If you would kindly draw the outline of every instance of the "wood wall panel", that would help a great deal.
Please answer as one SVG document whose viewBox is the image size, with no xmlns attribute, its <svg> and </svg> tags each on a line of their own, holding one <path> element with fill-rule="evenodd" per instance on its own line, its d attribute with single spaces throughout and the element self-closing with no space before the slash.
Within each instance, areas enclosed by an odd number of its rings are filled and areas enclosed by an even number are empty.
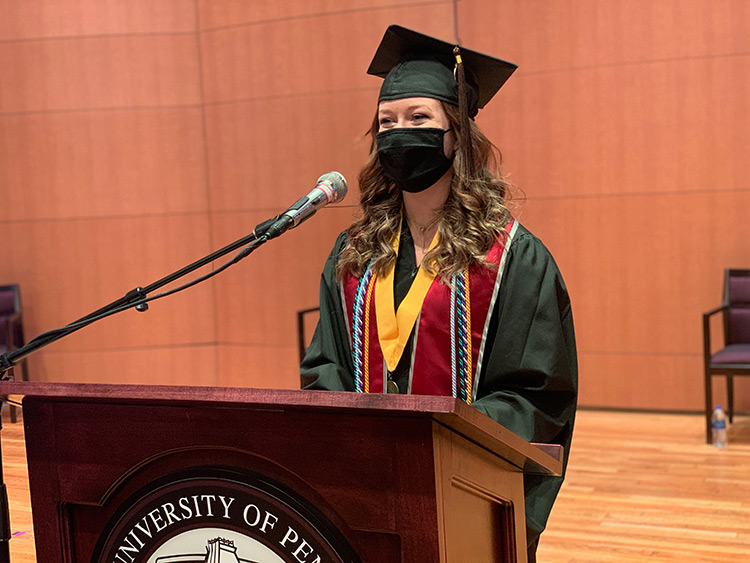
<svg viewBox="0 0 750 563">
<path fill-rule="evenodd" d="M 585 405 L 611 408 L 695 410 L 703 409 L 704 391 L 702 365 L 702 357 L 697 354 L 681 355 L 657 354 L 620 354 L 614 353 L 596 354 L 583 351 L 579 353 L 580 373 L 580 403 Z M 725 384 L 717 378 L 714 384 L 715 400 L 717 404 L 726 404 Z M 738 398 L 741 389 L 737 386 Z M 670 402 L 664 401 L 667 396 Z"/>
<path fill-rule="evenodd" d="M 198 0 L 201 29 L 262 23 L 271 20 L 284 20 L 307 18 L 330 17 L 347 12 L 365 12 L 377 9 L 391 11 L 401 6 L 411 6 L 415 3 L 410 0 L 352 0 L 345 2 L 338 0 L 327 0 L 312 2 L 305 0 L 256 0 L 249 2 L 242 0 L 229 0 L 222 2 L 211 0 Z M 419 2 L 423 10 L 441 9 L 449 0 L 434 0 Z M 321 34 L 321 41 L 330 39 Z"/>
<path fill-rule="evenodd" d="M 579 402 L 584 405 L 608 408 L 702 411 L 704 401 L 703 359 L 700 351 L 694 354 L 680 355 L 621 354 L 613 353 L 598 354 L 582 351 L 579 355 L 580 377 L 579 385 L 580 389 Z M 750 378 L 735 378 L 735 409 L 747 410 L 747 398 L 750 394 Z M 727 405 L 726 377 L 713 377 L 712 388 L 714 404 Z"/>
<path fill-rule="evenodd" d="M 633 353 L 693 354 L 702 351 L 701 314 L 720 303 L 724 267 L 747 265 L 750 230 L 746 212 L 750 207 L 750 191 L 737 193 L 698 193 L 656 198 L 648 195 L 617 198 L 587 198 L 529 202 L 521 220 L 547 243 L 561 268 L 573 300 L 579 348 L 583 351 Z"/>
<path fill-rule="evenodd" d="M 136 33 L 175 32 L 195 31 L 195 0 L 171 0 L 167 2 L 154 2 L 150 0 L 132 0 L 111 2 L 56 0 L 0 0 L 0 41 L 65 36 Z"/>
<path fill-rule="evenodd" d="M 460 32 L 465 44 L 484 52 L 491 53 L 519 64 L 521 74 L 555 70 L 567 70 L 608 65 L 645 64 L 666 59 L 700 58 L 747 53 L 750 48 L 750 5 L 744 0 L 638 0 L 616 1 L 586 0 L 518 0 L 503 2 L 487 0 L 472 0 L 458 3 Z"/>
<path fill-rule="evenodd" d="M 135 287 L 147 285 L 209 253 L 207 216 L 200 214 L 183 216 L 11 223 L 0 223 L 0 237 L 6 248 L 1 280 L 20 282 L 22 289 L 27 337 L 67 324 L 121 297 Z M 51 347 L 57 351 L 94 350 L 215 342 L 212 291 L 210 283 L 155 303 L 145 315 L 131 310 L 86 328 L 55 344 Z"/>
<path fill-rule="evenodd" d="M 132 111 L 124 110 L 0 115 L 0 199 L 0 220 L 15 221 L 81 217 L 188 212 L 207 209 L 204 156 L 202 112 L 195 108 Z"/>
<path fill-rule="evenodd" d="M 3 70 L 3 83 L 13 86 L 0 88 L 0 113 L 93 108 L 198 104 L 200 99 L 197 46 L 196 37 L 189 35 L 155 35 L 66 39 L 0 43 L 0 66 Z"/>
<path fill-rule="evenodd" d="M 544 73 L 512 77 L 516 87 L 501 92 L 498 106 L 480 113 L 479 123 L 491 138 L 497 139 L 513 181 L 523 187 L 529 197 L 544 196 L 569 197 L 576 195 L 645 194 L 742 189 L 750 187 L 750 160 L 746 157 L 750 146 L 750 56 L 695 59 L 572 71 L 568 73 Z"/>
<path fill-rule="evenodd" d="M 283 210 L 311 190 L 319 176 L 333 170 L 341 172 L 347 180 L 350 190 L 345 203 L 354 205 L 358 202 L 357 174 L 370 149 L 370 137 L 365 135 L 375 111 L 377 92 L 373 90 L 359 92 L 312 94 L 297 98 L 292 102 L 287 98 L 275 98 L 206 107 L 206 122 L 211 192 L 211 207 L 212 211 L 243 210 L 266 210 L 272 215 Z M 372 108 L 370 113 L 362 108 Z"/>
<path fill-rule="evenodd" d="M 477 37 L 479 48 L 521 64 L 519 70 L 492 105 L 480 114 L 479 123 L 504 151 L 506 172 L 528 195 L 520 219 L 548 244 L 562 269 L 572 297 L 581 361 L 581 404 L 641 408 L 702 409 L 702 348 L 701 313 L 719 304 L 725 267 L 750 267 L 750 236 L 745 217 L 750 201 L 750 170 L 747 159 L 750 81 L 747 71 L 750 41 L 744 30 L 750 16 L 750 5 L 738 2 L 515 2 L 491 4 L 479 1 L 459 4 L 462 37 Z M 743 397 L 739 406 L 750 407 L 750 396 Z M 498 21 L 500 32 L 489 33 Z"/>
<path fill-rule="evenodd" d="M 34 381 L 90 383 L 136 384 L 193 385 L 217 386 L 216 350 L 214 346 L 173 346 L 175 347 L 137 348 L 115 348 L 104 351 L 63 352 L 50 350 L 30 358 Z"/>
<path fill-rule="evenodd" d="M 21 283 L 27 338 L 67 323 L 120 297 L 137 285 L 146 285 L 207 253 L 210 247 L 204 130 L 201 97 L 195 1 L 185 0 L 156 4 L 142 1 L 106 3 L 84 0 L 74 3 L 51 0 L 18 3 L 0 0 L 0 71 L 3 77 L 0 105 L 0 236 L 9 249 L 0 268 L 0 280 Z M 91 326 L 29 357 L 32 378 L 41 380 L 159 382 L 188 383 L 195 373 L 215 374 L 215 325 L 212 286 L 207 285 L 153 305 L 146 315 L 130 311 Z M 209 352 L 208 363 L 190 351 L 191 346 Z"/>
<path fill-rule="evenodd" d="M 298 96 L 324 92 L 346 91 L 359 88 L 380 88 L 380 79 L 367 75 L 366 70 L 377 46 L 387 26 L 392 23 L 419 27 L 427 32 L 446 37 L 453 36 L 451 3 L 444 3 L 427 9 L 420 7 L 341 13 L 309 19 L 283 19 L 257 25 L 234 27 L 201 33 L 205 99 L 209 102 L 266 98 L 277 96 Z"/>
<path fill-rule="evenodd" d="M 308 191 L 319 174 L 338 168 L 353 185 L 368 144 L 361 136 L 369 123 L 380 81 L 364 73 L 387 24 L 398 23 L 450 40 L 454 36 L 453 3 L 391 1 L 260 2 L 181 0 L 167 3 L 46 0 L 20 3 L 0 0 L 0 186 L 0 237 L 18 247 L 0 265 L 0 280 L 22 281 L 31 332 L 64 323 L 243 235 Z M 480 125 L 505 152 L 507 173 L 529 195 L 520 219 L 544 240 L 559 262 L 571 293 L 581 352 L 581 404 L 671 409 L 702 409 L 700 314 L 719 303 L 723 267 L 750 267 L 748 131 L 750 5 L 743 0 L 513 1 L 468 0 L 457 3 L 459 35 L 467 46 L 514 61 L 521 68 L 479 118 Z M 105 321 L 38 357 L 63 377 L 93 380 L 116 366 L 122 379 L 137 382 L 149 368 L 123 365 L 132 352 L 137 366 L 156 365 L 151 381 L 200 383 L 218 368 L 217 384 L 296 387 L 296 310 L 316 304 L 320 270 L 338 232 L 350 222 L 357 197 L 353 188 L 345 207 L 331 207 L 204 286 L 155 306 L 149 313 Z M 750 385 L 738 383 L 741 407 L 750 408 Z M 78 373 L 75 368 L 88 353 L 87 371 Z"/>
<path fill-rule="evenodd" d="M 321 272 L 338 234 L 353 221 L 353 208 L 339 205 L 325 208 L 306 222 L 279 238 L 271 241 L 221 276 L 216 282 L 217 337 L 220 344 L 246 344 L 296 347 L 296 311 L 317 306 Z M 214 239 L 218 245 L 228 244 L 250 232 L 254 226 L 279 211 L 274 211 L 270 215 L 257 212 L 213 214 Z"/>
<path fill-rule="evenodd" d="M 218 349 L 218 366 L 217 385 L 235 387 L 271 388 L 280 389 L 298 389 L 300 385 L 298 352 L 296 346 L 289 345 L 283 346 L 276 346 L 265 344 L 249 344 L 245 345 L 233 344 L 219 344 Z"/>
</svg>

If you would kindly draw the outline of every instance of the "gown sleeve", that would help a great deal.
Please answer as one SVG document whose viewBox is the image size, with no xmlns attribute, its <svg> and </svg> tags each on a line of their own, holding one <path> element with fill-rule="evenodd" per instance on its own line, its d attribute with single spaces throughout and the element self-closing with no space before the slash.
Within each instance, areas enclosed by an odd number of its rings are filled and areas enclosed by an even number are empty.
<svg viewBox="0 0 750 563">
<path fill-rule="evenodd" d="M 528 441 L 561 444 L 565 449 L 564 470 L 567 464 L 577 400 L 577 357 L 570 301 L 561 275 L 551 255 L 541 242 L 520 225 L 510 249 L 510 253 L 490 322 L 485 350 L 486 364 L 482 367 L 476 401 L 471 405 Z M 544 528 L 555 498 L 562 483 L 562 478 L 527 475 L 525 479 L 526 515 L 529 536 L 540 533 Z"/>
<path fill-rule="evenodd" d="M 341 296 L 335 273 L 336 260 L 345 244 L 345 234 L 342 233 L 338 238 L 334 247 L 326 262 L 321 276 L 320 293 L 320 317 L 310 344 L 300 368 L 302 380 L 306 382 L 305 389 L 340 391 L 354 391 L 353 370 L 350 348 L 348 330 L 343 313 Z"/>
</svg>

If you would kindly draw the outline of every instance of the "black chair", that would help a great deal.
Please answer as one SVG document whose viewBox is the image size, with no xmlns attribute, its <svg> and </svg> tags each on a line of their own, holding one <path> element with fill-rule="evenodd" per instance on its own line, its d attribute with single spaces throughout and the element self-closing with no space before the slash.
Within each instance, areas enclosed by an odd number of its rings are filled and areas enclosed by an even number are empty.
<svg viewBox="0 0 750 563">
<path fill-rule="evenodd" d="M 306 325 L 306 317 L 313 314 L 319 314 L 319 307 L 312 308 L 304 309 L 297 312 L 298 349 L 299 358 L 300 364 L 305 356 L 309 343 L 310 337 L 307 336 Z M 311 382 L 301 377 L 301 387 L 303 388 Z"/>
<path fill-rule="evenodd" d="M 20 290 L 18 284 L 0 285 L 0 354 L 12 351 L 24 345 L 24 339 Z M 26 361 L 22 360 L 14 370 L 20 370 L 21 377 L 24 381 L 28 381 L 28 370 Z M 10 403 L 10 414 L 11 422 L 16 423 L 16 407 Z"/>
<path fill-rule="evenodd" d="M 720 307 L 703 314 L 705 382 L 705 400 L 706 436 L 707 442 L 711 443 L 711 416 L 713 409 L 711 380 L 713 376 L 726 376 L 727 394 L 727 410 L 729 422 L 733 422 L 734 408 L 734 397 L 733 376 L 750 376 L 750 269 L 727 269 L 725 273 L 723 303 Z M 723 315 L 724 346 L 715 353 L 711 354 L 710 317 L 720 311 Z"/>
</svg>

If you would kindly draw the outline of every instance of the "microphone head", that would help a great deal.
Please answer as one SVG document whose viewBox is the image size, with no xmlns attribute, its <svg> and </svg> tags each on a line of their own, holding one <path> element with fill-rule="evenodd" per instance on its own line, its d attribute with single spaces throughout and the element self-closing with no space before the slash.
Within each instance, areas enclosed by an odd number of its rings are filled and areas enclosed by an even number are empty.
<svg viewBox="0 0 750 563">
<path fill-rule="evenodd" d="M 343 175 L 338 172 L 333 171 L 325 174 L 320 177 L 317 182 L 317 186 L 322 188 L 326 193 L 328 203 L 337 203 L 343 200 L 347 193 L 348 189 L 347 183 Z"/>
</svg>

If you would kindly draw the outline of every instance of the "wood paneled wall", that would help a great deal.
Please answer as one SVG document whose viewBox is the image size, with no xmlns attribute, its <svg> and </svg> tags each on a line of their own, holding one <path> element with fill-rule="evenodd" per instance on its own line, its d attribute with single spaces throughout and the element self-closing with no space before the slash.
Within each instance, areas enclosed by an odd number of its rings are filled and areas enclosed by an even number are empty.
<svg viewBox="0 0 750 563">
<path fill-rule="evenodd" d="M 203 100 L 195 2 L 187 0 L 166 3 L 45 0 L 28 2 L 0 1 L 0 238 L 3 242 L 2 281 L 21 283 L 27 337 L 71 321 L 119 297 L 132 288 L 150 283 L 211 249 Z M 213 289 L 205 285 L 181 297 L 155 304 L 147 314 L 129 312 L 89 327 L 29 358 L 31 378 L 38 380 L 150 382 L 214 382 L 216 367 Z"/>
<path fill-rule="evenodd" d="M 724 267 L 750 267 L 750 34 L 750 4 L 740 1 L 681 0 L 559 1 L 459 3 L 462 37 L 476 39 L 479 50 L 500 53 L 519 64 L 519 70 L 502 92 L 501 101 L 480 114 L 482 124 L 503 150 L 508 174 L 527 196 L 521 220 L 549 246 L 562 269 L 571 294 L 579 348 L 581 404 L 602 406 L 666 409 L 697 409 L 703 398 L 701 313 L 720 305 Z M 738 395 L 746 409 L 750 404 L 750 382 L 738 382 Z"/>
<path fill-rule="evenodd" d="M 112 2 L 49 0 L 0 2 L 0 237 L 6 249 L 0 267 L 0 282 L 22 283 L 27 337 L 63 324 L 239 238 L 307 192 L 320 174 L 337 169 L 349 179 L 350 193 L 343 205 L 333 206 L 208 283 L 157 303 L 145 314 L 129 312 L 91 327 L 30 357 L 33 380 L 185 383 L 293 388 L 298 384 L 295 311 L 316 304 L 320 271 L 337 233 L 350 222 L 357 205 L 356 175 L 369 147 L 364 135 L 374 112 L 379 81 L 364 72 L 387 24 L 397 23 L 452 40 L 456 13 L 460 39 L 468 46 L 517 62 L 521 68 L 477 121 L 504 152 L 506 172 L 527 198 L 518 208 L 522 221 L 549 246 L 561 266 L 573 299 L 581 363 L 581 402 L 588 405 L 698 410 L 702 399 L 700 314 L 719 303 L 723 267 L 750 267 L 750 159 L 749 5 L 742 0 L 509 1 L 471 0 L 454 1 L 281 1 L 193 0 Z M 738 387 L 738 395 L 750 396 L 750 386 Z"/>
</svg>

